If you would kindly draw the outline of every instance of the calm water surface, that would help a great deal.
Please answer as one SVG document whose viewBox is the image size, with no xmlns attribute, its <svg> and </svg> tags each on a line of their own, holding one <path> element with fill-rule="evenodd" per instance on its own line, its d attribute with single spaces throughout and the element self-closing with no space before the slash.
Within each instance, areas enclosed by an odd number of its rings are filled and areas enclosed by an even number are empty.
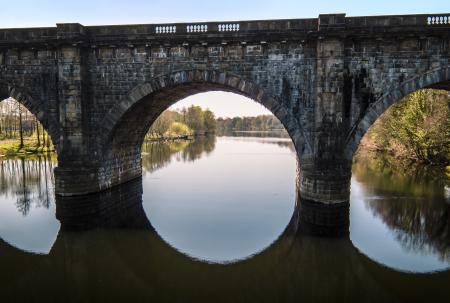
<svg viewBox="0 0 450 303">
<path fill-rule="evenodd" d="M 298 231 L 297 218 L 296 159 L 290 139 L 240 134 L 226 137 L 203 137 L 195 140 L 169 143 L 146 143 L 143 147 L 143 178 L 99 195 L 78 198 L 54 199 L 52 171 L 56 162 L 48 158 L 5 160 L 0 164 L 0 289 L 6 301 L 120 301 L 131 296 L 158 302 L 239 301 L 359 301 L 443 301 L 450 296 L 450 203 L 444 192 L 448 182 L 442 172 L 413 171 L 403 172 L 380 160 L 358 159 L 353 168 L 349 238 L 333 239 L 310 237 Z M 67 214 L 83 214 L 89 212 L 87 225 L 104 227 L 80 232 L 77 218 Z"/>
</svg>

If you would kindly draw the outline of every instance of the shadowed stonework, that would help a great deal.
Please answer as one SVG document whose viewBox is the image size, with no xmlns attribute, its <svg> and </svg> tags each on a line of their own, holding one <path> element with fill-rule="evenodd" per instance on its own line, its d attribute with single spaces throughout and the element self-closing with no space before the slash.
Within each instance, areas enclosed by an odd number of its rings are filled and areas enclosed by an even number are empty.
<svg viewBox="0 0 450 303">
<path fill-rule="evenodd" d="M 83 26 L 79 24 L 59 24 L 52 28 L 0 29 L 0 99 L 11 96 L 23 103 L 46 127 L 57 149 L 59 164 L 55 171 L 57 195 L 69 196 L 97 192 L 138 177 L 142 174 L 140 150 L 144 134 L 160 113 L 182 98 L 201 92 L 220 90 L 244 95 L 264 105 L 282 122 L 294 142 L 300 165 L 300 190 L 303 198 L 314 203 L 321 203 L 332 209 L 348 209 L 352 157 L 364 133 L 388 107 L 408 94 L 420 88 L 450 89 L 450 33 L 449 14 L 429 15 L 347 17 L 342 13 L 309 19 L 221 22 L 190 24 L 167 24 L 104 26 Z M 343 207 L 332 206 L 338 203 Z"/>
</svg>

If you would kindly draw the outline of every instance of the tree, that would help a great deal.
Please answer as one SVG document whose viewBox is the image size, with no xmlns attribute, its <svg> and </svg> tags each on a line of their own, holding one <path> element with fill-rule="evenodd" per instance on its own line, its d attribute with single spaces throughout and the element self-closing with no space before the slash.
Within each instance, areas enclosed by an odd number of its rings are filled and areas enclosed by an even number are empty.
<svg viewBox="0 0 450 303">
<path fill-rule="evenodd" d="M 24 147 L 23 132 L 23 128 L 22 111 L 22 107 L 20 103 L 18 103 L 19 121 L 19 127 L 20 143 L 19 148 L 23 148 Z"/>
<path fill-rule="evenodd" d="M 42 146 L 50 147 L 50 141 L 47 133 L 36 117 L 24 106 L 20 103 L 12 98 L 8 98 L 0 102 L 0 140 L 5 139 L 19 139 L 18 146 L 19 149 L 25 147 L 26 138 L 35 138 L 37 147 Z M 41 133 L 42 135 L 42 141 L 41 138 Z"/>
<path fill-rule="evenodd" d="M 261 115 L 254 117 L 247 117 L 221 118 L 216 119 L 217 129 L 219 132 L 240 131 L 255 131 L 278 130 L 283 130 L 284 128 L 280 121 L 276 117 L 272 115 Z"/>
<path fill-rule="evenodd" d="M 36 132 L 37 144 L 38 148 L 41 144 L 40 139 L 40 135 L 39 124 L 37 118 L 35 118 Z"/>
<path fill-rule="evenodd" d="M 179 122 L 173 122 L 167 130 L 165 135 L 170 137 L 186 135 L 190 134 L 192 131 L 186 124 Z"/>
<path fill-rule="evenodd" d="M 195 134 L 200 134 L 205 131 L 203 130 L 205 129 L 204 124 L 204 120 L 202 108 L 200 106 L 196 106 L 192 105 L 187 110 L 185 118 L 186 124 L 193 130 Z"/>
<path fill-rule="evenodd" d="M 398 156 L 410 158 L 423 163 L 432 164 L 441 164 L 448 165 L 450 162 L 450 114 L 449 105 L 450 99 L 447 92 L 429 89 L 425 89 L 416 91 L 388 109 L 370 129 L 367 135 L 370 142 L 381 150 L 388 150 Z"/>
<path fill-rule="evenodd" d="M 205 131 L 209 133 L 214 133 L 216 130 L 216 121 L 214 113 L 208 109 L 203 112 L 204 124 Z"/>
<path fill-rule="evenodd" d="M 173 122 L 180 122 L 182 121 L 182 117 L 180 113 L 176 112 L 177 111 L 166 110 L 156 119 L 149 130 L 149 134 L 157 133 L 156 134 L 160 137 L 164 135 L 164 134 L 169 128 Z"/>
</svg>

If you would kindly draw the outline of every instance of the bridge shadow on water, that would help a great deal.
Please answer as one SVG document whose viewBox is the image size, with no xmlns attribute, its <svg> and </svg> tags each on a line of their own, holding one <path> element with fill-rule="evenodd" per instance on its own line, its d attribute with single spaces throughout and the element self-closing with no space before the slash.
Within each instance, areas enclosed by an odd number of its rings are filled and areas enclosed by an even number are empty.
<svg viewBox="0 0 450 303">
<path fill-rule="evenodd" d="M 427 300 L 444 301 L 450 296 L 449 284 L 450 271 L 422 274 L 402 272 L 386 267 L 371 260 L 356 249 L 345 231 L 338 232 L 343 236 L 334 238 L 310 236 L 322 232 L 303 222 L 304 215 L 300 215 L 301 207 L 297 207 L 283 234 L 268 248 L 244 260 L 226 264 L 213 264 L 193 259 L 179 252 L 164 241 L 151 225 L 142 205 L 142 180 L 138 179 L 100 194 L 79 197 L 57 197 L 57 216 L 61 223 L 57 239 L 48 255 L 41 255 L 19 250 L 0 240 L 0 281 L 4 290 L 0 295 L 2 302 L 22 301 L 31 302 L 44 300 L 72 302 L 87 301 L 99 302 L 104 301 L 146 300 L 160 302 L 241 302 L 340 301 L 362 301 L 411 302 Z"/>
</svg>

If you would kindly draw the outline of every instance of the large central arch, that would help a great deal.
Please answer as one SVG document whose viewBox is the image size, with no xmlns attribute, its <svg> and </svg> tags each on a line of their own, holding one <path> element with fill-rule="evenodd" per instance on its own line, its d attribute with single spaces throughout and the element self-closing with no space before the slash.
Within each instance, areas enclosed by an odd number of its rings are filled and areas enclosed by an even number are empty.
<svg viewBox="0 0 450 303">
<path fill-rule="evenodd" d="M 151 125 L 162 112 L 178 101 L 191 95 L 209 91 L 224 91 L 239 94 L 252 99 L 261 104 L 274 114 L 283 124 L 290 136 L 295 146 L 298 155 L 311 152 L 310 144 L 306 141 L 298 120 L 293 115 L 285 106 L 281 100 L 251 81 L 228 73 L 204 70 L 189 70 L 187 71 L 180 71 L 154 78 L 150 81 L 136 86 L 126 97 L 109 110 L 99 125 L 99 135 L 95 140 L 101 159 L 101 170 L 104 175 L 105 184 L 104 188 L 125 182 L 141 175 L 140 150 L 146 133 Z"/>
<path fill-rule="evenodd" d="M 107 113 L 100 124 L 100 136 L 97 141 L 103 150 L 109 147 L 109 143 L 113 142 L 117 144 L 122 127 L 128 128 L 134 122 L 129 119 L 138 117 L 143 119 L 136 121 L 137 130 L 146 132 L 151 125 L 161 113 L 179 100 L 198 93 L 210 91 L 224 91 L 239 94 L 249 98 L 261 104 L 274 114 L 284 126 L 292 139 L 298 151 L 310 150 L 310 144 L 304 140 L 303 132 L 297 120 L 277 98 L 250 80 L 229 73 L 206 70 L 183 70 L 156 77 L 149 81 L 136 86 L 128 95 L 112 108 Z"/>
</svg>

